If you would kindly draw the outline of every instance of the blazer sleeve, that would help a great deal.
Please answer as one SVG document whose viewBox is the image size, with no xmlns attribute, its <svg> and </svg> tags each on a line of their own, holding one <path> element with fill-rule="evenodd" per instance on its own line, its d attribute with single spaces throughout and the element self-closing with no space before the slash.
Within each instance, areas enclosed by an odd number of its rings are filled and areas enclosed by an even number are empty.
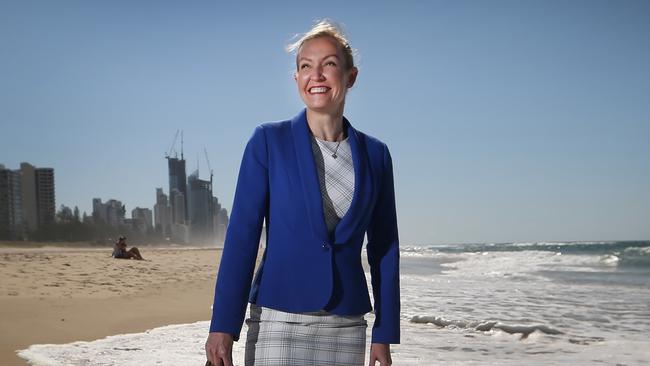
<svg viewBox="0 0 650 366">
<path fill-rule="evenodd" d="M 372 331 L 372 343 L 400 344 L 400 299 L 399 276 L 399 243 L 395 199 L 392 160 L 388 147 L 384 144 L 383 165 L 383 170 L 379 192 L 367 233 L 368 237 L 367 252 L 371 275 L 372 290 L 374 299 L 374 305 L 375 319 Z"/>
<path fill-rule="evenodd" d="M 246 311 L 246 307 L 256 260 L 258 254 L 260 237 L 264 218 L 268 211 L 269 193 L 267 148 L 265 134 L 262 126 L 257 126 L 246 145 L 242 159 L 229 223 L 226 234 L 220 265 L 216 282 L 210 332 L 223 332 L 232 334 L 235 341 L 238 342 Z"/>
</svg>

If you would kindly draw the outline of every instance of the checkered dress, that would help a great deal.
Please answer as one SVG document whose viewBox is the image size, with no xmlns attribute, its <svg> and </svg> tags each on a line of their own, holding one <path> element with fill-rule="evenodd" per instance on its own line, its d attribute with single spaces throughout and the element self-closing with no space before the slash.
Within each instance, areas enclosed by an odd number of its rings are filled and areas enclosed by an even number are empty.
<svg viewBox="0 0 650 366">
<path fill-rule="evenodd" d="M 314 365 L 361 366 L 365 365 L 365 355 L 367 322 L 363 315 L 343 316 L 329 313 L 324 310 L 308 313 L 290 313 L 251 304 L 249 318 L 245 320 L 248 327 L 245 355 L 245 366 L 309 366 Z M 321 190 L 325 220 L 329 231 L 333 231 L 350 206 L 353 197 L 355 177 L 350 145 L 348 137 L 340 142 L 332 142 L 319 139 L 311 135 L 311 142 Z"/>
<path fill-rule="evenodd" d="M 245 366 L 328 366 L 332 365 L 343 366 L 363 366 L 365 362 L 365 354 L 367 322 L 363 315 L 343 316 L 328 313 L 323 310 L 311 313 L 290 313 L 250 304 L 250 317 L 245 320 L 248 327 L 245 354 Z"/>
</svg>

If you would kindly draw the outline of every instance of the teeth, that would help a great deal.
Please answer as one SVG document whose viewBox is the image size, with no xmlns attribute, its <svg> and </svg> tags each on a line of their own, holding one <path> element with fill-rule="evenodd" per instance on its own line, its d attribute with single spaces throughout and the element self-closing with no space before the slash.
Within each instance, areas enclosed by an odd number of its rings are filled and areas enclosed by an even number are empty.
<svg viewBox="0 0 650 366">
<path fill-rule="evenodd" d="M 329 89 L 326 87 L 314 87 L 310 89 L 311 94 L 312 93 L 323 93 L 327 91 Z"/>
</svg>

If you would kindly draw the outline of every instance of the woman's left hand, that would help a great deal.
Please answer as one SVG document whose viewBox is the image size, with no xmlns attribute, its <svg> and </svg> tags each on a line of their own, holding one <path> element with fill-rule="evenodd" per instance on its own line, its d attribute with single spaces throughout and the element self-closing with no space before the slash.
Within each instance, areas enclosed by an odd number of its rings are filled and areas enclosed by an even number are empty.
<svg viewBox="0 0 650 366">
<path fill-rule="evenodd" d="M 370 351 L 370 361 L 369 366 L 376 366 L 377 360 L 380 364 L 380 366 L 388 366 L 392 365 L 392 361 L 390 353 L 390 344 L 372 343 Z"/>
</svg>

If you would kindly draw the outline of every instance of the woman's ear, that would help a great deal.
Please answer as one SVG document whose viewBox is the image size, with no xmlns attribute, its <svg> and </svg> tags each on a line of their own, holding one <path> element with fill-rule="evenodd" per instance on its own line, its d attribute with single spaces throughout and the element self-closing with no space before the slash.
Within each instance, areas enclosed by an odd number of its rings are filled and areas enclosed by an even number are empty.
<svg viewBox="0 0 650 366">
<path fill-rule="evenodd" d="M 358 71 L 357 67 L 352 67 L 350 71 L 349 72 L 347 87 L 348 88 L 350 88 L 355 84 L 357 76 L 358 76 Z"/>
</svg>

